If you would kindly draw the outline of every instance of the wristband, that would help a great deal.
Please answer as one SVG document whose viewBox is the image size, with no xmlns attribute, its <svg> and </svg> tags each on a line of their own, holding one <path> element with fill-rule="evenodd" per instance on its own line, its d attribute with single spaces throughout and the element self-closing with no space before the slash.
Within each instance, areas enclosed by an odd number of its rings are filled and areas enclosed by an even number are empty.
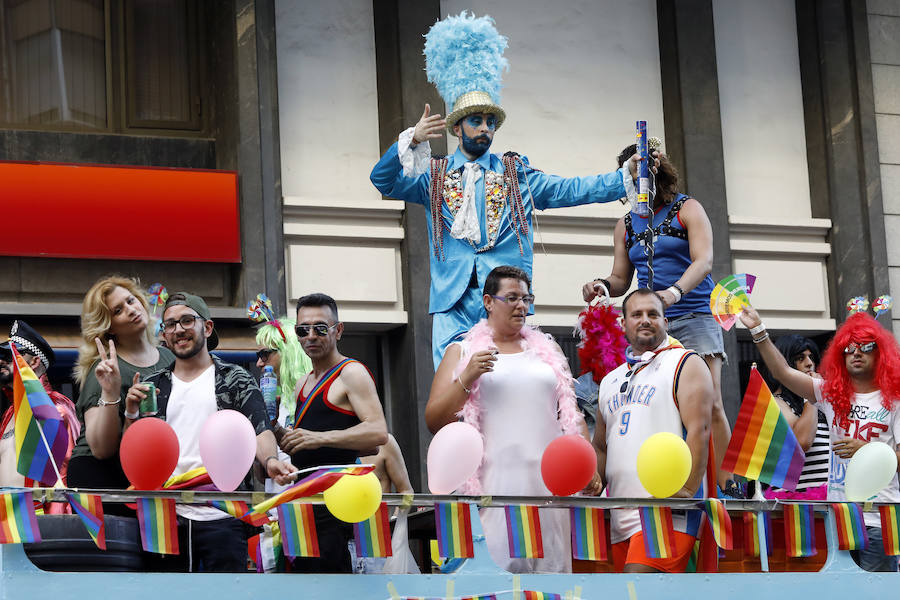
<svg viewBox="0 0 900 600">
<path fill-rule="evenodd" d="M 132 413 L 125 411 L 124 416 L 129 419 L 134 420 L 138 419 L 140 415 L 138 410 L 136 410 Z"/>
<path fill-rule="evenodd" d="M 682 287 L 676 282 L 677 283 L 673 283 L 671 287 L 672 287 L 676 288 L 679 292 L 682 299 L 685 293 Z"/>
<path fill-rule="evenodd" d="M 756 338 L 752 339 L 753 343 L 757 344 L 761 343 L 769 338 L 769 334 L 767 331 L 763 336 L 757 339 Z"/>
<path fill-rule="evenodd" d="M 279 460 L 278 456 L 274 455 L 273 455 L 266 457 L 266 459 L 264 461 L 264 466 L 267 466 L 269 460 L 273 459 L 278 460 Z"/>
<path fill-rule="evenodd" d="M 763 332 L 766 328 L 764 324 L 760 323 L 759 325 L 749 329 L 750 334 L 752 335 L 756 335 Z"/>
<path fill-rule="evenodd" d="M 677 285 L 676 283 L 665 290 L 675 296 L 675 303 L 677 303 L 683 298 L 683 293 Z"/>
</svg>

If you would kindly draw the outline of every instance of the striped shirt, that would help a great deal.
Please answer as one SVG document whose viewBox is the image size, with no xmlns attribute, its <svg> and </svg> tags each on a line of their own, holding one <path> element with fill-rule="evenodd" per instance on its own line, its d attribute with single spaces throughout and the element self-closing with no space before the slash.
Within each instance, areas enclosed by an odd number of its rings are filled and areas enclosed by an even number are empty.
<svg viewBox="0 0 900 600">
<path fill-rule="evenodd" d="M 806 459 L 799 480 L 797 491 L 820 486 L 828 483 L 830 445 L 829 438 L 829 431 L 826 417 L 821 411 L 817 411 L 818 422 L 816 434 L 812 445 L 806 453 Z"/>
</svg>

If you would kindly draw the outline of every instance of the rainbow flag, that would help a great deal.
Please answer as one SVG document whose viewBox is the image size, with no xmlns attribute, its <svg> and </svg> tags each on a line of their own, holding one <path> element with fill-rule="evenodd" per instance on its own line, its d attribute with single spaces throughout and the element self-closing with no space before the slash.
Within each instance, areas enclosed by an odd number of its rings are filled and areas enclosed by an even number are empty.
<svg viewBox="0 0 900 600">
<path fill-rule="evenodd" d="M 570 507 L 571 542 L 573 557 L 580 560 L 603 561 L 608 559 L 605 517 L 603 509 L 588 507 Z"/>
<path fill-rule="evenodd" d="M 639 509 L 645 548 L 648 558 L 666 559 L 673 557 L 674 541 L 674 529 L 671 510 L 669 507 L 657 506 L 647 506 Z"/>
<path fill-rule="evenodd" d="M 497 596 L 494 594 L 483 594 L 485 595 L 466 596 L 462 596 L 461 600 L 497 600 Z"/>
<path fill-rule="evenodd" d="M 440 558 L 473 558 L 474 554 L 470 510 L 469 505 L 464 503 L 435 503 L 435 521 Z"/>
<path fill-rule="evenodd" d="M 527 590 L 523 591 L 524 600 L 562 600 L 562 596 L 559 594 Z"/>
<path fill-rule="evenodd" d="M 760 555 L 760 550 L 758 532 L 758 523 L 759 515 L 754 512 L 743 512 L 744 534 L 744 552 L 747 556 L 756 557 Z M 767 555 L 772 555 L 771 515 L 768 513 L 764 513 L 764 521 Z"/>
<path fill-rule="evenodd" d="M 41 538 L 35 513 L 32 493 L 31 491 L 0 494 L 0 544 L 15 543 L 27 543 L 40 542 Z"/>
<path fill-rule="evenodd" d="M 105 529 L 104 514 L 100 495 L 80 493 L 66 493 L 66 496 L 72 509 L 81 519 L 94 542 L 101 550 L 106 550 Z"/>
<path fill-rule="evenodd" d="M 13 403 L 15 424 L 14 428 L 17 471 L 23 475 L 47 486 L 52 486 L 58 482 L 54 462 L 57 467 L 64 461 L 68 446 L 68 437 L 65 425 L 41 382 L 16 350 L 14 344 L 10 344 L 13 357 Z M 41 429 L 46 442 L 41 437 Z M 52 453 L 48 454 L 48 445 Z"/>
<path fill-rule="evenodd" d="M 868 544 L 868 537 L 863 516 L 863 512 L 859 504 L 853 503 L 832 503 L 831 506 L 834 512 L 838 537 L 838 550 L 858 550 L 866 548 Z"/>
<path fill-rule="evenodd" d="M 750 379 L 722 465 L 722 470 L 789 490 L 795 490 L 805 461 L 805 454 L 796 439 L 793 432 L 782 415 L 770 391 L 759 373 L 754 367 L 751 371 Z"/>
<path fill-rule="evenodd" d="M 230 515 L 255 527 L 259 527 L 270 522 L 267 513 L 259 514 L 250 512 L 249 508 L 246 502 L 229 500 L 213 500 L 207 502 L 208 506 L 218 509 Z"/>
<path fill-rule="evenodd" d="M 521 505 L 505 507 L 510 558 L 543 558 L 544 556 L 539 512 L 536 506 Z"/>
<path fill-rule="evenodd" d="M 205 467 L 197 467 L 179 475 L 170 477 L 162 486 L 165 489 L 173 490 L 184 489 L 191 489 L 209 485 L 215 489 L 211 479 Z"/>
<path fill-rule="evenodd" d="M 337 480 L 346 475 L 359 476 L 374 471 L 374 466 L 369 465 L 349 467 L 329 467 L 318 469 L 286 490 L 254 506 L 250 512 L 260 514 L 266 513 L 270 509 L 299 498 L 306 497 L 321 493 L 333 485 Z"/>
<path fill-rule="evenodd" d="M 726 549 L 733 549 L 733 530 L 731 518 L 720 499 L 708 498 L 704 500 L 704 509 L 712 532 L 717 545 L 721 548 Z"/>
<path fill-rule="evenodd" d="M 378 510 L 368 520 L 356 523 L 353 526 L 357 555 L 363 557 L 385 557 L 392 556 L 392 543 L 387 504 L 382 502 Z"/>
<path fill-rule="evenodd" d="M 817 554 L 815 542 L 814 515 L 813 506 L 809 504 L 784 504 L 785 541 L 786 552 L 788 557 L 799 557 L 812 556 Z"/>
<path fill-rule="evenodd" d="M 897 505 L 883 505 L 878 507 L 881 514 L 882 536 L 885 554 L 889 556 L 895 556 L 900 555 L 900 512 Z"/>
<path fill-rule="evenodd" d="M 278 506 L 277 511 L 283 551 L 286 556 L 297 557 L 320 557 L 313 507 L 310 503 L 286 503 Z"/>
<path fill-rule="evenodd" d="M 143 549 L 147 551 L 162 554 L 179 554 L 178 537 L 175 504 L 175 500 L 170 498 L 139 498 L 136 503 L 137 513 Z"/>
</svg>

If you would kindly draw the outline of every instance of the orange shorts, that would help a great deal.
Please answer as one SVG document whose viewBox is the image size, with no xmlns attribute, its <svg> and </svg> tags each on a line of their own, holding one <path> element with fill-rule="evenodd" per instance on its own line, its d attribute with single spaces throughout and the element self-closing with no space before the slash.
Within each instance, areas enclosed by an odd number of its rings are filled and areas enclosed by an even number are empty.
<svg viewBox="0 0 900 600">
<path fill-rule="evenodd" d="M 688 564 L 696 539 L 695 537 L 675 530 L 674 535 L 674 556 L 666 559 L 656 559 L 648 557 L 646 553 L 643 533 L 639 532 L 626 540 L 612 545 L 613 562 L 615 571 L 622 573 L 626 564 L 639 564 L 648 566 L 662 572 L 676 573 L 684 572 Z"/>
</svg>

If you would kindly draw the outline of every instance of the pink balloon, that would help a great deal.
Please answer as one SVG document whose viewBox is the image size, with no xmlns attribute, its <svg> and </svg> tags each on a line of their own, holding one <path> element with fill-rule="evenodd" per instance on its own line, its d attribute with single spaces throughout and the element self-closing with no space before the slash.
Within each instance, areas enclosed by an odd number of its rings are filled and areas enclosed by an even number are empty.
<svg viewBox="0 0 900 600">
<path fill-rule="evenodd" d="M 240 412 L 233 410 L 220 410 L 209 417 L 201 428 L 199 440 L 199 449 L 201 458 L 214 484 L 221 491 L 234 491 L 248 473 L 256 454 L 256 433 L 250 421 Z"/>
<path fill-rule="evenodd" d="M 484 447 L 482 437 L 475 428 L 468 424 L 456 421 L 441 428 L 434 437 L 429 446 L 427 456 L 428 484 L 432 494 L 449 494 L 458 488 L 476 472 L 483 459 Z"/>
</svg>

